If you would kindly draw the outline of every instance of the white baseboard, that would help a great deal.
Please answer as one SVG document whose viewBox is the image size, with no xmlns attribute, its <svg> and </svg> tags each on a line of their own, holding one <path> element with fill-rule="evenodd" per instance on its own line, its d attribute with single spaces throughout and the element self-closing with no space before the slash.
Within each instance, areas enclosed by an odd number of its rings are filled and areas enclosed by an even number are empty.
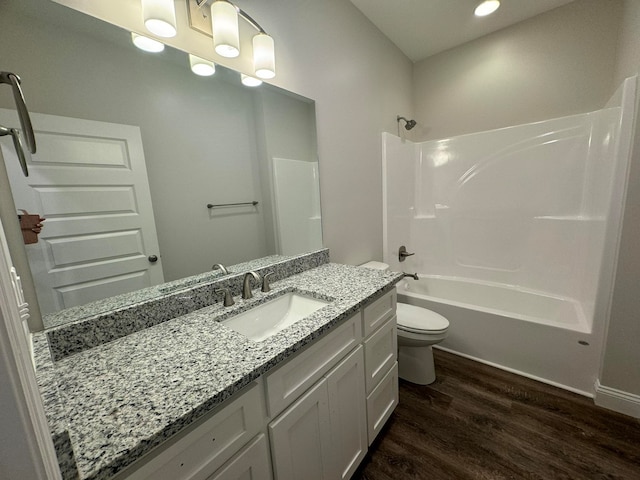
<svg viewBox="0 0 640 480">
<path fill-rule="evenodd" d="M 496 363 L 489 361 L 451 349 L 439 345 L 435 345 L 432 347 L 465 358 L 512 373 L 559 388 L 590 398 L 595 397 L 592 393 L 578 389 L 541 377 Z"/>
<path fill-rule="evenodd" d="M 596 405 L 627 415 L 637 418 L 640 418 L 640 396 L 605 386 L 601 385 L 598 379 L 596 380 L 595 389 L 596 393 L 594 398 Z"/>
</svg>

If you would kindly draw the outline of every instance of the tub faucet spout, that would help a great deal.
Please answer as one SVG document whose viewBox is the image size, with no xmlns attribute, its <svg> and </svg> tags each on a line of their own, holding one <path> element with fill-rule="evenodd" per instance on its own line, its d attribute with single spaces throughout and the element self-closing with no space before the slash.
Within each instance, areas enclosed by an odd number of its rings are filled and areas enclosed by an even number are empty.
<svg viewBox="0 0 640 480">
<path fill-rule="evenodd" d="M 419 280 L 418 274 L 416 273 L 411 274 L 409 273 L 403 272 L 403 278 L 406 277 L 410 277 L 414 279 L 415 280 Z"/>
</svg>

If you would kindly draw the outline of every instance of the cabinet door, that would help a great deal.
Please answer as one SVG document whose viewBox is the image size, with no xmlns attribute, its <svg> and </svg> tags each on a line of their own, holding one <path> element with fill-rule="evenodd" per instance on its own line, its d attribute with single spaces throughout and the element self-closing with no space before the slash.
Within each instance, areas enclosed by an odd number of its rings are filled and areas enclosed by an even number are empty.
<svg viewBox="0 0 640 480">
<path fill-rule="evenodd" d="M 323 379 L 313 387 L 269 425 L 269 432 L 275 478 L 279 480 L 327 480 L 335 478 L 329 419 L 327 380 Z"/>
<path fill-rule="evenodd" d="M 366 406 L 364 379 L 364 355 L 362 346 L 361 345 L 327 375 L 327 383 L 329 399 L 330 421 L 334 450 L 336 457 L 334 463 L 337 469 L 335 478 L 344 479 L 350 479 L 367 452 L 367 429 Z"/>
<path fill-rule="evenodd" d="M 291 403 L 319 380 L 362 340 L 360 313 L 358 313 L 347 320 L 341 325 L 330 331 L 326 335 L 281 366 L 266 375 L 267 403 L 270 416 L 274 418 L 283 411 Z"/>
<path fill-rule="evenodd" d="M 272 480 L 270 461 L 269 463 L 269 451 L 265 434 L 260 434 L 222 467 L 212 476 L 207 480 Z"/>
</svg>

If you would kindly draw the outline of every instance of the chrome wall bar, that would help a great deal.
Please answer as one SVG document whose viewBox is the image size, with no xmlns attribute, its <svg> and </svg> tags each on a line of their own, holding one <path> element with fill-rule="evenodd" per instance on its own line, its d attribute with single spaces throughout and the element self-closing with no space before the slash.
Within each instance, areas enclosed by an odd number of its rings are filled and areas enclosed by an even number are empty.
<svg viewBox="0 0 640 480">
<path fill-rule="evenodd" d="M 259 201 L 253 201 L 249 202 L 232 203 L 220 204 L 210 204 L 212 203 L 207 204 L 207 208 L 209 209 L 222 207 L 239 206 L 249 205 L 254 206 L 258 205 Z"/>
</svg>

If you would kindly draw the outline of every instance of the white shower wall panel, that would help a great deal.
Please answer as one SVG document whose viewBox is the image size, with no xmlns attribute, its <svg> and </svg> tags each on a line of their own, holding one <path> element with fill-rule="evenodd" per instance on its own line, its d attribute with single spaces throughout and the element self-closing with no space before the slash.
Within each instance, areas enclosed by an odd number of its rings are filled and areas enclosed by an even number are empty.
<svg viewBox="0 0 640 480">
<path fill-rule="evenodd" d="M 592 113 L 416 144 L 384 134 L 385 150 L 395 154 L 387 157 L 387 201 L 385 258 L 397 268 L 434 274 L 511 284 L 581 300 L 593 299 L 597 281 L 585 289 L 585 277 L 597 278 L 604 236 L 604 213 L 608 208 L 612 171 L 611 148 L 619 111 L 612 109 Z M 400 266 L 397 260 L 397 247 L 403 245 L 416 254 Z"/>
</svg>

